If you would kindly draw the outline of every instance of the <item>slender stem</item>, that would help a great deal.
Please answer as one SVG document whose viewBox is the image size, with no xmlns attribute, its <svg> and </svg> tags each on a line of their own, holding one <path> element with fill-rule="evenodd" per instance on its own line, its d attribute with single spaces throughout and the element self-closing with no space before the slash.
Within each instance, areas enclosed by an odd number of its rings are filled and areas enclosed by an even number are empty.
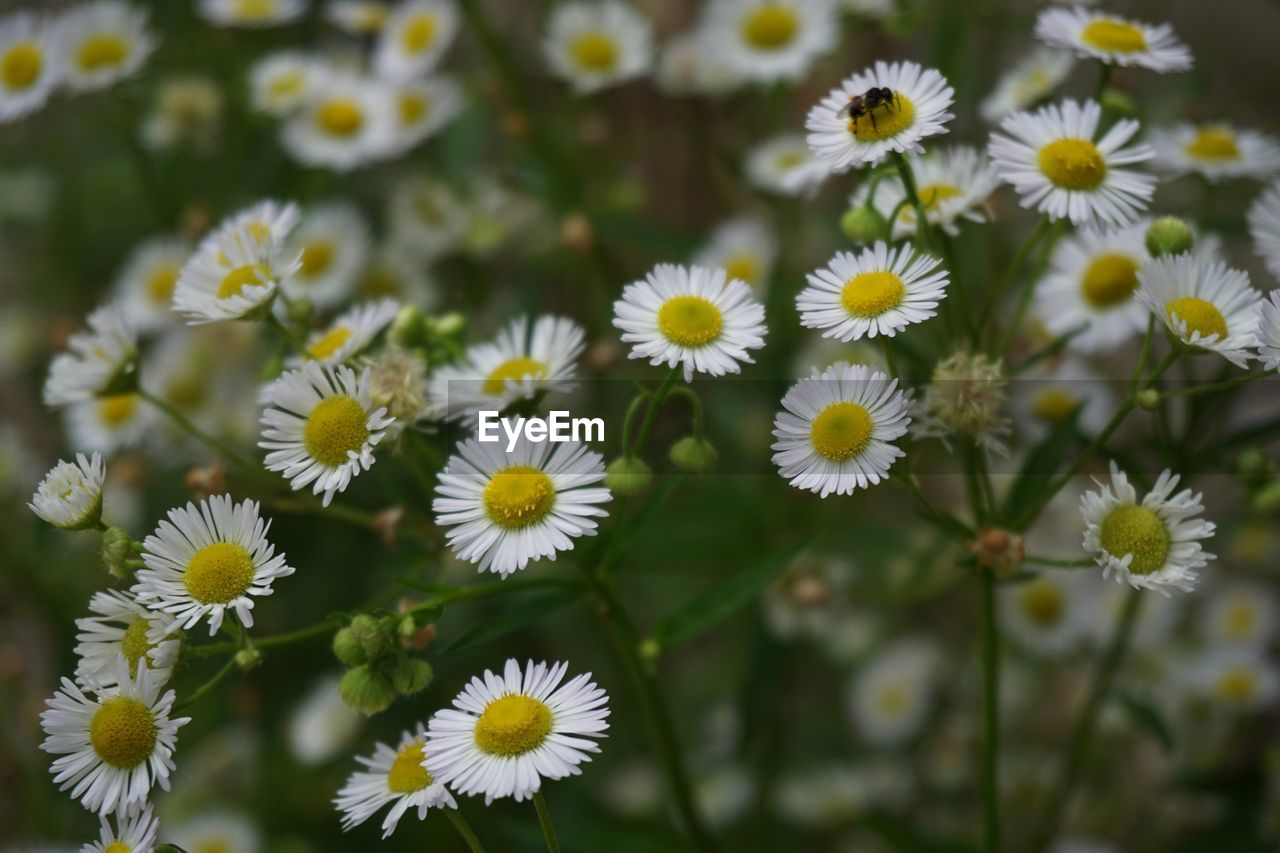
<svg viewBox="0 0 1280 853">
<path fill-rule="evenodd" d="M 892 157 L 900 175 L 906 195 L 915 210 L 917 231 L 917 239 L 922 249 L 927 249 L 931 248 L 930 227 L 927 217 L 927 210 L 918 195 L 914 174 L 910 165 L 904 155 L 899 152 L 892 152 Z M 894 220 L 889 223 L 891 229 Z"/>
<path fill-rule="evenodd" d="M 182 710 L 196 703 L 228 676 L 235 669 L 235 657 L 233 653 L 215 674 L 187 697 L 174 706 L 174 711 Z M 240 646 L 232 642 L 230 651 L 234 652 Z"/>
<path fill-rule="evenodd" d="M 995 352 L 1006 353 L 1012 344 L 1018 328 L 1031 304 L 1037 285 L 1050 261 L 1055 247 L 1064 230 L 1065 221 L 1061 220 L 1054 225 L 1048 238 L 1044 244 L 1043 250 L 1029 281 L 1022 287 L 1014 314 L 1001 336 Z"/>
<path fill-rule="evenodd" d="M 1111 65 L 1107 63 L 1100 63 L 1100 71 L 1093 95 L 1093 100 L 1100 102 L 1103 94 L 1109 84 L 1113 69 Z"/>
<path fill-rule="evenodd" d="M 1241 385 L 1272 375 L 1271 371 L 1260 370 L 1220 382 L 1163 392 L 1161 396 L 1166 398 L 1192 396 L 1200 394 L 1229 389 Z"/>
<path fill-rule="evenodd" d="M 1096 672 L 1085 707 L 1073 732 L 1058 780 L 1048 799 L 1040 825 L 1030 850 L 1036 853 L 1047 848 L 1056 834 L 1066 805 L 1078 780 L 1096 723 L 1119 666 L 1127 650 L 1143 599 L 1141 590 L 1135 588 L 1130 591 L 1110 642 Z"/>
<path fill-rule="evenodd" d="M 887 335 L 881 335 L 879 339 L 881 348 L 889 373 L 892 378 L 899 378 L 900 375 L 897 366 L 890 339 Z"/>
<path fill-rule="evenodd" d="M 999 633 L 994 588 L 995 584 L 994 573 L 981 568 L 981 642 L 983 689 L 982 764 L 982 797 L 983 801 L 984 849 L 988 853 L 998 853 L 1000 846 L 999 786 L 998 779 L 999 711 Z"/>
<path fill-rule="evenodd" d="M 1030 253 L 1048 231 L 1051 224 L 1048 216 L 1042 216 L 1035 228 L 1024 243 L 1019 247 L 1005 272 L 992 289 L 979 317 L 978 323 L 974 330 L 975 340 L 986 327 L 1012 281 L 1021 269 Z"/>
<path fill-rule="evenodd" d="M 138 396 L 161 411 L 185 432 L 234 463 L 251 470 L 258 469 L 258 463 L 245 454 L 231 447 L 223 441 L 200 428 L 186 416 L 162 399 L 139 386 L 136 390 Z"/>
<path fill-rule="evenodd" d="M 918 483 L 904 461 L 904 469 L 902 474 L 893 474 L 893 480 L 903 486 L 917 503 L 923 515 L 940 529 L 953 535 L 967 538 L 973 536 L 973 531 L 971 527 L 953 515 L 937 508 L 923 493 Z"/>
<path fill-rule="evenodd" d="M 704 415 L 702 402 L 699 396 L 693 389 L 686 385 L 676 385 L 670 389 L 670 396 L 681 396 L 688 400 L 691 411 L 692 424 L 694 435 L 700 438 L 704 438 Z"/>
<path fill-rule="evenodd" d="M 269 310 L 264 317 L 267 325 L 276 330 L 281 336 L 295 351 L 304 356 L 308 355 L 306 342 Z"/>
<path fill-rule="evenodd" d="M 654 395 L 641 426 L 639 435 L 631 450 L 631 455 L 637 455 L 642 453 L 649 439 L 656 424 L 657 417 L 674 383 L 680 374 L 681 367 L 676 366 L 671 368 L 669 373 Z"/>
<path fill-rule="evenodd" d="M 304 641 L 336 631 L 340 625 L 340 620 L 335 617 L 330 617 L 307 626 L 291 631 L 273 635 L 254 640 L 253 645 L 257 648 L 268 648 L 285 646 Z M 240 648 L 241 644 L 237 642 L 226 642 L 185 647 L 185 654 L 194 657 L 205 657 L 234 651 Z"/>
<path fill-rule="evenodd" d="M 469 824 L 458 809 L 445 807 L 443 811 L 467 846 L 471 853 L 486 853 L 483 846 Z"/>
<path fill-rule="evenodd" d="M 535 807 L 540 825 L 546 844 L 548 853 L 559 853 L 560 848 L 546 803 L 541 790 L 536 790 L 533 795 L 533 803 Z"/>
</svg>

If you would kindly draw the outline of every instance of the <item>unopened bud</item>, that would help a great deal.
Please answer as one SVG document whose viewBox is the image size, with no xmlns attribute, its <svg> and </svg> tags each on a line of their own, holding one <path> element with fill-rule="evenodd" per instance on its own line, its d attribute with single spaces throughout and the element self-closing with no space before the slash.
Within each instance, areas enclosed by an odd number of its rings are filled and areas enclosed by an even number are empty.
<svg viewBox="0 0 1280 853">
<path fill-rule="evenodd" d="M 234 662 L 237 668 L 246 672 L 255 668 L 261 663 L 262 655 L 258 649 L 250 647 L 237 651 L 234 657 Z"/>
<path fill-rule="evenodd" d="M 618 495 L 633 495 L 644 491 L 652 481 L 653 475 L 651 468 L 643 459 L 636 457 L 620 456 L 608 464 L 604 481 L 605 486 Z"/>
<path fill-rule="evenodd" d="M 593 230 L 589 219 L 581 213 L 571 213 L 561 221 L 560 234 L 561 242 L 569 249 L 579 252 L 587 252 L 592 246 L 594 241 Z"/>
<path fill-rule="evenodd" d="M 350 707 L 368 716 L 382 711 L 391 705 L 397 695 L 394 687 L 385 675 L 367 664 L 351 668 L 342 675 L 339 684 L 339 693 L 344 702 Z"/>
<path fill-rule="evenodd" d="M 426 320 L 421 310 L 412 305 L 405 305 L 398 310 L 392 322 L 388 332 L 388 341 L 393 345 L 404 348 L 409 348 L 420 346 L 425 342 L 427 327 Z"/>
<path fill-rule="evenodd" d="M 332 649 L 339 661 L 348 666 L 355 666 L 366 662 L 368 657 L 359 639 L 351 628 L 347 627 L 337 631 L 333 638 Z"/>
<path fill-rule="evenodd" d="M 1142 408 L 1149 411 L 1153 411 L 1159 407 L 1161 399 L 1161 393 L 1157 389 L 1149 388 L 1138 392 L 1136 399 L 1137 404 Z"/>
<path fill-rule="evenodd" d="M 718 462 L 718 450 L 705 439 L 690 435 L 679 440 L 672 445 L 669 452 L 669 457 L 672 463 L 679 469 L 688 473 L 701 474 L 713 471 Z"/>
<path fill-rule="evenodd" d="M 133 544 L 130 536 L 124 529 L 112 526 L 103 532 L 101 550 L 103 562 L 109 574 L 120 580 L 124 580 L 131 576 L 133 570 L 127 563 L 133 556 Z"/>
<path fill-rule="evenodd" d="M 1174 216 L 1162 216 L 1154 221 L 1146 230 L 1145 241 L 1149 253 L 1154 257 L 1183 254 L 1189 251 L 1194 243 L 1194 236 L 1189 225 L 1181 218 Z"/>
<path fill-rule="evenodd" d="M 353 619 L 350 625 L 350 629 L 368 658 L 375 658 L 386 649 L 389 639 L 387 630 L 379 619 L 366 614 L 360 614 Z"/>
<path fill-rule="evenodd" d="M 1139 112 L 1137 103 L 1133 98 L 1123 91 L 1114 87 L 1108 87 L 1103 90 L 1100 99 L 1100 103 L 1104 111 L 1115 116 L 1136 116 Z"/>
<path fill-rule="evenodd" d="M 868 244 L 885 237 L 887 223 L 884 217 L 869 204 L 849 209 L 842 217 L 840 223 L 841 230 L 851 240 L 859 244 Z"/>
<path fill-rule="evenodd" d="M 430 664 L 418 658 L 405 657 L 396 664 L 390 675 L 391 682 L 396 691 L 401 695 L 411 695 L 419 692 L 427 687 L 431 683 L 433 676 L 433 670 Z"/>
<path fill-rule="evenodd" d="M 434 317 L 429 321 L 431 330 L 435 336 L 446 338 L 458 336 L 466 329 L 466 317 L 458 312 L 451 312 Z"/>
</svg>

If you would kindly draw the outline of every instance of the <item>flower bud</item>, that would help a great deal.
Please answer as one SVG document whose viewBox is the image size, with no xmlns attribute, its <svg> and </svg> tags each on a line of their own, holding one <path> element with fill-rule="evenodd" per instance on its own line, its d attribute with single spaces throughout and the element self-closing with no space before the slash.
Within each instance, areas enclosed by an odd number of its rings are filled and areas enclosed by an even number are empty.
<svg viewBox="0 0 1280 853">
<path fill-rule="evenodd" d="M 458 312 L 450 312 L 439 316 L 431 318 L 429 322 L 431 330 L 436 336 L 448 338 L 461 335 L 466 327 L 466 319 L 464 315 Z"/>
<path fill-rule="evenodd" d="M 1136 399 L 1137 404 L 1142 408 L 1149 411 L 1154 411 L 1159 407 L 1161 399 L 1161 393 L 1157 389 L 1149 388 L 1138 392 Z"/>
<path fill-rule="evenodd" d="M 688 473 L 701 474 L 710 472 L 716 467 L 718 460 L 718 450 L 705 439 L 690 435 L 679 440 L 672 445 L 669 452 L 670 461 L 679 469 Z"/>
<path fill-rule="evenodd" d="M 376 658 L 387 648 L 390 639 L 386 628 L 379 619 L 366 614 L 360 614 L 353 619 L 349 628 L 368 658 Z"/>
<path fill-rule="evenodd" d="M 867 244 L 884 238 L 887 228 L 887 223 L 884 217 L 869 204 L 849 209 L 842 217 L 840 223 L 841 230 L 850 239 L 856 243 Z"/>
<path fill-rule="evenodd" d="M 130 577 L 132 573 L 132 568 L 126 564 L 133 556 L 133 544 L 130 536 L 124 529 L 112 526 L 103 532 L 101 550 L 102 559 L 109 574 L 120 580 L 124 580 Z"/>
<path fill-rule="evenodd" d="M 339 684 L 339 692 L 342 699 L 348 706 L 368 716 L 384 710 L 391 705 L 396 696 L 396 691 L 387 676 L 367 664 L 362 664 L 346 671 L 341 678 Z"/>
<path fill-rule="evenodd" d="M 403 348 L 411 348 L 425 343 L 427 327 L 426 319 L 420 309 L 412 305 L 405 305 L 400 308 L 394 318 L 388 331 L 387 340 L 393 345 Z"/>
<path fill-rule="evenodd" d="M 608 464 L 604 481 L 605 486 L 615 493 L 622 496 L 638 494 L 648 487 L 653 478 L 652 470 L 644 460 L 638 457 L 620 456 Z"/>
<path fill-rule="evenodd" d="M 1135 116 L 1139 114 L 1138 105 L 1132 97 L 1120 89 L 1108 86 L 1104 89 L 1100 98 L 1100 104 L 1105 112 L 1114 116 Z"/>
<path fill-rule="evenodd" d="M 256 648 L 249 647 L 237 651 L 234 657 L 234 662 L 237 668 L 246 672 L 255 668 L 261 663 L 262 657 L 262 653 Z"/>
<path fill-rule="evenodd" d="M 333 638 L 332 649 L 339 661 L 348 666 L 355 666 L 366 662 L 368 658 L 359 639 L 351 628 L 347 627 L 337 631 Z"/>
<path fill-rule="evenodd" d="M 433 676 L 433 670 L 430 664 L 418 658 L 405 657 L 396 663 L 390 674 L 390 679 L 393 686 L 399 695 L 410 695 L 415 694 L 426 688 L 431 683 Z"/>
<path fill-rule="evenodd" d="M 1155 220 L 1147 229 L 1145 239 L 1147 249 L 1153 257 L 1182 254 L 1189 251 L 1194 243 L 1194 236 L 1188 224 L 1181 218 L 1174 216 L 1164 216 Z"/>
</svg>

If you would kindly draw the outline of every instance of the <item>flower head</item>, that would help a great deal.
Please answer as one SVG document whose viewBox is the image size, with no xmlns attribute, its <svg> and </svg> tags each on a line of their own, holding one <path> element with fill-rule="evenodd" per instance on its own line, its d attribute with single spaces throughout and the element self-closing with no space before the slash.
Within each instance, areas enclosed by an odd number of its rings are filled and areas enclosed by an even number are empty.
<svg viewBox="0 0 1280 853">
<path fill-rule="evenodd" d="M 416 733 L 404 732 L 396 748 L 378 742 L 372 756 L 356 758 L 367 769 L 354 772 L 333 801 L 342 816 L 344 832 L 364 822 L 388 804 L 393 805 L 382 822 L 383 838 L 389 837 L 394 831 L 401 817 L 411 809 L 416 809 L 419 820 L 425 819 L 430 808 L 457 808 L 456 802 L 443 783 L 428 770 L 424 755 L 425 730 L 420 726 Z"/>
<path fill-rule="evenodd" d="M 91 0 L 67 10 L 59 17 L 55 26 L 55 36 L 62 61 L 61 83 L 74 91 L 90 91 L 104 88 L 135 74 L 158 45 L 157 39 L 148 28 L 148 12 L 139 7 L 119 0 Z"/>
<path fill-rule="evenodd" d="M 96 452 L 90 458 L 78 453 L 75 463 L 60 461 L 48 473 L 38 486 L 28 506 L 38 516 L 56 527 L 72 530 L 93 527 L 99 523 L 102 509 L 102 492 L 106 471 L 101 455 Z"/>
<path fill-rule="evenodd" d="M 454 4 L 443 0 L 410 0 L 397 6 L 381 27 L 373 59 L 375 69 L 379 75 L 394 80 L 406 81 L 422 76 L 436 65 L 454 38 L 458 27 L 458 17 Z"/>
<path fill-rule="evenodd" d="M 633 79 L 647 71 L 652 62 L 652 27 L 648 19 L 622 0 L 577 0 L 556 5 L 551 12 L 543 45 L 544 54 L 554 74 L 571 83 L 577 92 L 589 93 Z"/>
<path fill-rule="evenodd" d="M 761 82 L 794 80 L 802 76 L 818 58 L 835 47 L 839 28 L 833 0 L 714 0 L 707 7 L 702 25 L 706 49 L 715 53 L 735 75 L 743 79 Z"/>
<path fill-rule="evenodd" d="M 123 655 L 128 663 L 130 675 L 136 674 L 139 665 L 151 669 L 161 684 L 168 682 L 178 658 L 181 640 L 173 629 L 173 616 L 149 608 L 127 593 L 116 590 L 96 592 L 89 601 L 89 609 L 96 615 L 76 620 L 77 630 L 75 653 L 79 659 L 75 676 L 79 683 L 105 688 L 114 686 L 118 671 L 116 665 L 117 658 Z"/>
<path fill-rule="evenodd" d="M 807 276 L 809 285 L 796 296 L 796 304 L 803 326 L 823 330 L 823 336 L 845 341 L 880 335 L 892 337 L 911 324 L 922 322 L 934 316 L 948 284 L 946 270 L 941 268 L 941 259 L 918 253 L 910 243 L 893 250 L 882 241 L 857 253 L 838 252 L 827 266 Z"/>
<path fill-rule="evenodd" d="M 62 406 L 129 389 L 138 354 L 136 334 L 125 318 L 120 304 L 109 304 L 98 309 L 87 317 L 87 329 L 72 335 L 68 342 L 68 352 L 57 355 L 50 366 L 43 393 L 45 403 L 50 406 Z"/>
<path fill-rule="evenodd" d="M 1189 346 L 1218 353 L 1239 367 L 1245 367 L 1252 356 L 1251 350 L 1256 344 L 1263 295 L 1252 288 L 1245 272 L 1229 268 L 1222 262 L 1188 253 L 1182 255 L 1157 258 L 1146 264 L 1138 274 L 1140 284 L 1137 297 L 1181 342 Z"/>
<path fill-rule="evenodd" d="M 1191 53 L 1168 24 L 1152 25 L 1078 7 L 1070 9 L 1052 8 L 1043 10 L 1037 21 L 1035 31 L 1036 37 L 1052 46 L 1073 51 L 1081 58 L 1094 59 L 1110 65 L 1142 67 L 1162 73 L 1188 70 L 1192 64 Z"/>
<path fill-rule="evenodd" d="M 1171 175 L 1197 174 L 1212 182 L 1234 178 L 1266 179 L 1280 172 L 1280 144 L 1271 136 L 1258 131 L 1237 128 L 1226 122 L 1197 124 L 1183 123 L 1169 127 L 1153 129 L 1149 141 L 1156 154 L 1152 167 Z"/>
<path fill-rule="evenodd" d="M 27 12 L 14 12 L 0 20 L 0 124 L 8 123 L 40 109 L 48 99 L 58 82 L 62 64 L 53 35 L 53 30 L 47 19 Z"/>
</svg>

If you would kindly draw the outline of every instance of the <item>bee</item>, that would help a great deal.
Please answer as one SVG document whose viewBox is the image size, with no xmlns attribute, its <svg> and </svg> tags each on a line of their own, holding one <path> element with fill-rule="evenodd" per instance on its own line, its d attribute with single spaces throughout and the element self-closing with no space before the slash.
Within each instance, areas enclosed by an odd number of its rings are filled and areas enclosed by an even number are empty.
<svg viewBox="0 0 1280 853">
<path fill-rule="evenodd" d="M 894 109 L 900 107 L 900 99 L 896 92 L 886 87 L 874 87 L 859 95 L 850 95 L 848 104 L 841 109 L 837 115 L 842 118 L 848 118 L 852 124 L 852 129 L 856 134 L 859 117 L 869 117 L 874 129 L 878 130 L 874 113 L 877 108 Z"/>
</svg>

